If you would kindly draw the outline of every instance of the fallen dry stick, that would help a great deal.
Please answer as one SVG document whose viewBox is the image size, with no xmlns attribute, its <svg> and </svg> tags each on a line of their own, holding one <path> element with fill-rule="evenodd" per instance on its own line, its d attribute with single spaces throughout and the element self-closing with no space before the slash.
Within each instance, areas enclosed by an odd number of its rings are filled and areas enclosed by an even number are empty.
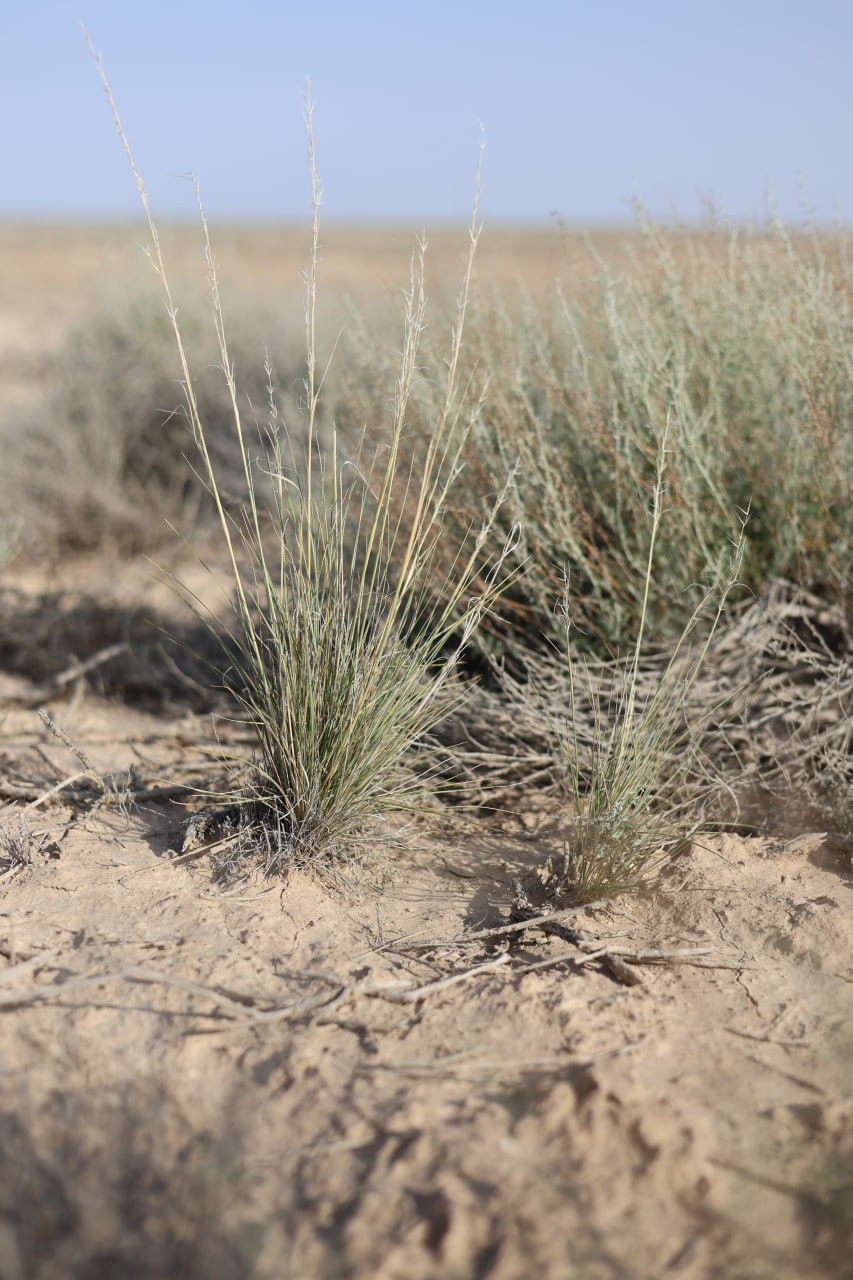
<svg viewBox="0 0 853 1280">
<path fill-rule="evenodd" d="M 130 652 L 130 645 L 125 642 L 119 642 L 103 648 L 84 661 L 78 661 L 59 674 L 53 677 L 50 683 L 51 688 L 60 688 L 110 661 L 121 654 Z"/>
<path fill-rule="evenodd" d="M 401 951 L 416 950 L 427 950 L 451 947 L 456 947 L 483 940 L 508 935 L 552 922 L 560 922 L 592 909 L 598 909 L 610 903 L 610 898 L 592 903 L 587 903 L 582 906 L 558 910 L 504 925 L 465 933 L 448 938 L 432 939 L 420 942 L 411 942 L 407 945 L 393 944 L 394 948 Z"/>
<path fill-rule="evenodd" d="M 34 1004 L 49 1003 L 51 999 L 72 991 L 77 991 L 83 988 L 102 983 L 110 978 L 111 974 L 104 972 L 91 975 L 74 974 L 60 982 L 41 985 L 28 991 L 0 996 L 0 1009 L 12 1010 Z"/>
<path fill-rule="evenodd" d="M 491 971 L 503 966 L 509 962 L 509 955 L 503 954 L 495 959 L 417 987 L 400 988 L 385 986 L 364 989 L 362 993 L 374 997 L 383 998 L 396 1003 L 415 1003 L 419 1000 L 437 992 L 458 984 L 480 974 Z M 356 988 L 352 994 L 358 993 Z"/>
<path fill-rule="evenodd" d="M 58 949 L 51 949 L 19 962 L 11 964 L 4 969 L 0 970 L 0 985 L 12 982 L 16 979 L 37 972 L 40 968 L 47 967 L 55 956 L 59 954 Z"/>
<path fill-rule="evenodd" d="M 91 775 L 87 772 L 79 772 L 62 780 L 47 790 L 37 795 L 26 807 L 26 811 L 33 810 L 54 797 L 66 792 L 65 799 L 85 797 L 89 799 L 93 799 L 93 789 Z M 74 784 L 84 779 L 89 779 L 90 785 L 84 789 L 78 788 L 67 793 L 66 788 L 73 788 Z M 18 798 L 22 798 L 19 794 Z"/>
</svg>

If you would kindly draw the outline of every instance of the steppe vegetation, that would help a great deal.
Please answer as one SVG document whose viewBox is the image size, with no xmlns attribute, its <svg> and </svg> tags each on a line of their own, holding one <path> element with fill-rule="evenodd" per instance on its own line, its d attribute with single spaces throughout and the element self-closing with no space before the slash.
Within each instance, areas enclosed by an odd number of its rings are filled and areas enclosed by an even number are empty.
<svg viewBox="0 0 853 1280">
<path fill-rule="evenodd" d="M 6 475 L 5 526 L 21 557 L 101 550 L 162 557 L 183 538 L 206 556 L 218 524 L 230 576 L 214 584 L 227 603 L 211 613 L 192 599 L 204 661 L 192 678 L 227 689 L 256 732 L 256 769 L 243 798 L 275 826 L 261 840 L 271 865 L 347 850 L 381 814 L 422 801 L 426 784 L 493 807 L 531 786 L 563 798 L 569 823 L 590 805 L 624 813 L 624 788 L 654 816 L 656 848 L 683 843 L 682 820 L 766 825 L 782 793 L 789 808 L 823 809 L 837 826 L 849 821 L 849 670 L 853 449 L 853 337 L 846 235 L 784 228 L 668 231 L 640 217 L 627 262 L 618 272 L 599 259 L 595 280 L 578 296 L 561 282 L 536 297 L 472 285 L 479 228 L 475 209 L 457 309 L 427 319 L 423 249 L 415 248 L 399 333 L 326 316 L 318 337 L 319 197 L 315 187 L 314 247 L 307 279 L 307 354 L 284 353 L 248 354 L 255 334 L 225 326 L 210 242 L 205 240 L 214 308 L 207 340 L 202 306 L 144 294 L 69 339 L 45 406 L 35 409 Z M 668 810 L 675 820 L 663 839 L 659 815 Z M 98 483 L 86 482 L 91 457 L 98 457 Z M 59 465 L 38 465 L 49 446 Z"/>
<path fill-rule="evenodd" d="M 620 1029 L 620 1054 L 660 1041 L 674 1081 L 694 1074 L 693 1043 L 717 1024 L 765 1048 L 807 1048 L 796 1018 L 816 993 L 813 1023 L 834 1052 L 777 1072 L 809 1098 L 778 1102 L 819 1146 L 809 1153 L 784 1129 L 801 1186 L 771 1172 L 753 1184 L 796 1202 L 815 1275 L 845 1275 L 853 1218 L 847 1102 L 829 1099 L 845 1044 L 832 1003 L 851 978 L 814 959 L 827 918 L 838 954 L 849 942 L 827 884 L 848 876 L 853 834 L 853 316 L 847 232 L 792 227 L 672 229 L 638 218 L 623 240 L 570 240 L 585 268 L 556 277 L 478 282 L 479 206 L 429 304 L 430 245 L 413 238 L 410 277 L 390 309 L 324 295 L 324 233 L 311 136 L 313 195 L 299 322 L 224 286 L 203 213 L 196 245 L 204 286 L 183 294 L 136 171 L 156 281 L 80 320 L 47 363 L 41 393 L 2 419 L 0 657 L 12 717 L 0 822 L 0 884 L 37 895 L 3 944 L 12 983 L 41 972 L 34 921 L 51 918 L 51 873 L 69 876 L 68 947 L 175 947 L 171 879 L 188 877 L 186 912 L 215 912 L 222 939 L 180 937 L 188 975 L 138 959 L 80 979 L 164 991 L 163 1020 L 218 1018 L 206 1031 L 245 1034 L 220 1075 L 200 1035 L 145 1049 L 160 1071 L 197 1052 L 211 1080 L 209 1144 L 192 1110 L 203 1094 L 188 1074 L 189 1105 L 163 1106 L 154 1070 L 139 1099 L 111 1081 L 103 1113 L 50 1092 L 0 1116 L 5 1150 L 17 1149 L 34 1209 L 22 1214 L 11 1168 L 0 1169 L 0 1279 L 37 1274 L 242 1275 L 379 1274 L 383 1230 L 402 1274 L 643 1276 L 752 1274 L 752 1238 L 718 1226 L 731 1210 L 704 1199 L 729 1150 L 705 1141 L 688 1097 L 671 1134 L 657 1058 L 637 1057 L 636 1096 L 599 1062 L 611 1048 L 587 1039 L 594 1005 Z M 67 1032 L 83 1059 L 111 1015 L 80 997 L 63 969 L 52 984 L 0 996 L 0 1016 L 40 1019 L 39 1045 L 54 1044 L 51 999 L 69 999 Z M 606 983 L 635 981 L 639 966 L 694 967 L 691 999 L 659 1034 L 663 1006 L 610 1006 Z M 423 1000 L 502 969 L 535 997 L 506 1027 L 488 1000 L 420 1024 Z M 766 911 L 765 947 L 792 958 L 790 1012 L 772 967 L 750 977 L 748 1026 L 726 989 L 704 1018 L 706 966 L 741 984 Z M 149 834 L 95 898 L 112 923 L 90 920 L 71 847 L 89 876 L 99 867 L 99 821 L 110 837 L 139 823 Z M 624 1150 L 632 1153 L 626 1202 L 660 1176 L 640 1263 L 607 1180 Z M 120 768 L 105 743 L 124 716 L 170 726 Z M 401 1073 L 472 1128 L 472 1143 L 424 1121 Z M 576 967 L 545 987 L 566 957 L 518 953 L 527 923 L 577 949 Z M 578 1199 L 572 1273 L 553 1250 L 554 1224 L 582 1182 L 596 1211 Z M 505 1123 L 510 1146 L 505 1205 L 478 1159 Z M 403 1029 L 339 1014 L 341 1002 L 417 1010 Z M 112 728 L 87 743 L 61 727 L 89 699 Z M 809 899 L 782 899 L 776 878 L 800 880 L 799 839 L 808 843 Z M 661 1253 L 677 1182 L 688 1244 Z M 413 878 L 414 921 L 391 907 L 397 867 Z M 531 1036 L 518 1084 L 492 1086 L 512 1065 L 508 1042 Z M 355 1044 L 352 1073 L 315 1084 L 330 1043 L 342 1063 Z M 477 890 L 467 902 L 434 889 L 443 870 Z M 242 1217 L 219 1165 L 260 1199 Z M 137 585 L 144 556 L 159 566 L 170 593 Z M 268 1104 L 288 1131 L 287 1151 L 275 1147 L 275 1125 L 251 1128 Z M 108 1171 L 114 1194 L 106 1218 L 93 1168 Z M 512 1236 L 514 1201 L 540 1209 Z M 162 1150 L 148 1130 L 162 1110 L 169 1138 Z M 180 1164 L 189 1180 L 173 1201 L 164 1193 Z M 733 954 L 694 947 L 717 930 Z M 46 747 L 59 741 L 74 772 L 61 772 Z M 760 852 L 746 862 L 737 839 L 761 835 Z M 36 738 L 19 726 L 49 701 Z M 788 1274 L 780 1251 L 755 1275 Z M 786 936 L 802 911 L 808 946 Z M 290 1190 L 276 1201 L 261 1165 Z M 485 1060 L 452 1051 L 466 1035 Z M 579 1114 L 597 1137 L 583 1148 Z"/>
</svg>

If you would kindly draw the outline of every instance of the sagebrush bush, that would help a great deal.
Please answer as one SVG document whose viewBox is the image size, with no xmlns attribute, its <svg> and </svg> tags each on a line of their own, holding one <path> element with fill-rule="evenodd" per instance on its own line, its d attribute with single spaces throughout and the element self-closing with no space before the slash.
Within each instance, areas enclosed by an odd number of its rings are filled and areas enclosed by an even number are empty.
<svg viewBox="0 0 853 1280">
<path fill-rule="evenodd" d="M 522 526 L 525 569 L 502 603 L 499 620 L 500 646 L 514 652 L 561 639 L 555 607 L 568 572 L 578 641 L 592 652 L 612 655 L 631 647 L 643 603 L 648 520 L 658 446 L 668 422 L 670 457 L 654 584 L 647 605 L 647 630 L 652 643 L 671 643 L 722 565 L 745 513 L 750 513 L 742 577 L 757 592 L 772 578 L 785 577 L 829 593 L 850 592 L 853 533 L 853 315 L 844 237 L 793 236 L 781 227 L 769 232 L 686 236 L 654 227 L 641 217 L 642 242 L 631 267 L 614 273 L 601 263 L 598 288 L 582 299 L 556 286 L 551 298 L 508 308 L 497 298 L 480 301 L 466 337 L 464 368 L 483 404 L 466 453 L 467 469 L 455 503 L 463 523 L 511 469 L 515 478 L 501 519 Z M 347 397 L 352 421 L 370 420 L 374 383 L 369 371 L 356 371 Z M 434 409 L 435 385 L 427 375 L 419 386 L 415 423 L 424 424 Z M 440 368 L 436 353 L 428 354 L 428 372 Z"/>
</svg>

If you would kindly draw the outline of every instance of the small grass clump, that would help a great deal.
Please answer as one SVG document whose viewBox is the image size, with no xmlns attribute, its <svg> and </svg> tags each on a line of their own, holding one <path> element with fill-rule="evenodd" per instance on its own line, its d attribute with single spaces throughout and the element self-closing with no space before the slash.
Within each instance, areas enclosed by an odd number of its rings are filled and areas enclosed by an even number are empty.
<svg viewBox="0 0 853 1280">
<path fill-rule="evenodd" d="M 461 654 L 504 583 L 503 567 L 514 539 L 494 543 L 496 502 L 476 529 L 466 528 L 435 588 L 440 549 L 446 556 L 447 508 L 480 405 L 467 402 L 460 361 L 474 255 L 480 232 L 476 199 L 469 231 L 469 253 L 447 360 L 444 396 L 417 471 L 406 463 L 403 445 L 426 313 L 422 250 L 415 256 L 406 301 L 404 338 L 390 427 L 376 452 L 345 453 L 336 438 L 321 440 L 319 408 L 324 375 L 317 361 L 316 326 L 320 191 L 316 173 L 310 100 L 307 115 L 313 192 L 312 251 L 306 278 L 306 344 L 304 421 L 298 442 L 279 414 L 272 388 L 264 427 L 246 427 L 230 354 L 207 222 L 199 202 L 220 366 L 227 386 L 246 499 L 235 512 L 226 499 L 197 394 L 147 194 L 104 77 L 104 83 L 148 220 L 152 261 L 162 285 L 177 346 L 202 479 L 216 508 L 230 575 L 231 618 L 224 626 L 229 666 L 223 676 L 256 734 L 257 756 L 246 798 L 270 867 L 326 863 L 350 852 L 383 815 L 419 807 L 430 787 L 428 737 L 461 695 L 455 679 Z"/>
<path fill-rule="evenodd" d="M 35 842 L 23 815 L 19 813 L 13 814 L 0 814 L 0 867 L 5 874 L 13 873 L 30 864 Z"/>
<path fill-rule="evenodd" d="M 664 431 L 658 452 L 650 534 L 639 625 L 630 658 L 623 663 L 597 664 L 576 656 L 570 591 L 566 592 L 563 609 L 569 697 L 567 726 L 557 737 L 568 789 L 570 832 L 561 866 L 549 885 L 552 893 L 580 904 L 648 888 L 675 852 L 687 845 L 703 825 L 703 800 L 709 789 L 698 782 L 703 722 L 721 708 L 707 706 L 700 716 L 688 715 L 688 701 L 720 621 L 728 595 L 738 579 L 745 546 L 743 535 L 738 539 L 726 576 L 705 592 L 671 650 L 665 665 L 649 691 L 640 686 L 648 603 L 654 578 L 655 556 L 661 525 L 667 435 Z M 699 628 L 712 603 L 711 622 Z"/>
</svg>

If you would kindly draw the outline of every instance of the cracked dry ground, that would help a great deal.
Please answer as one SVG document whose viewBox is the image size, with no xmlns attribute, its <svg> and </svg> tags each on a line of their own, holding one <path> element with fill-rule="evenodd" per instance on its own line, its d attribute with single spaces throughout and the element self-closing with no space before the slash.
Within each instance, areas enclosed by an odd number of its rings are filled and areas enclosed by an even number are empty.
<svg viewBox="0 0 853 1280">
<path fill-rule="evenodd" d="M 389 872 L 330 889 L 303 875 L 217 886 L 205 858 L 172 859 L 185 809 L 155 796 L 128 814 L 106 805 L 62 834 L 70 813 L 48 803 L 30 812 L 30 830 L 54 829 L 28 864 L 12 868 L 0 879 L 0 1277 L 5 1280 L 64 1277 L 496 1277 L 797 1277 L 849 1275 L 853 1228 L 853 1125 L 849 1063 L 853 1037 L 853 934 L 850 848 L 822 832 L 787 842 L 716 836 L 679 864 L 666 892 L 587 913 L 574 921 L 587 938 L 624 951 L 666 952 L 670 960 L 637 966 L 643 985 L 625 987 L 565 939 L 530 930 L 444 946 L 440 942 L 507 921 L 512 879 L 541 861 L 556 837 L 546 825 L 447 834 L 394 856 Z M 105 771 L 136 763 L 167 777 L 209 733 L 209 722 L 146 715 L 87 694 L 55 711 L 71 738 Z M 4 725 L 6 766 L 39 748 L 69 775 L 80 766 L 43 728 L 20 680 Z"/>
</svg>

